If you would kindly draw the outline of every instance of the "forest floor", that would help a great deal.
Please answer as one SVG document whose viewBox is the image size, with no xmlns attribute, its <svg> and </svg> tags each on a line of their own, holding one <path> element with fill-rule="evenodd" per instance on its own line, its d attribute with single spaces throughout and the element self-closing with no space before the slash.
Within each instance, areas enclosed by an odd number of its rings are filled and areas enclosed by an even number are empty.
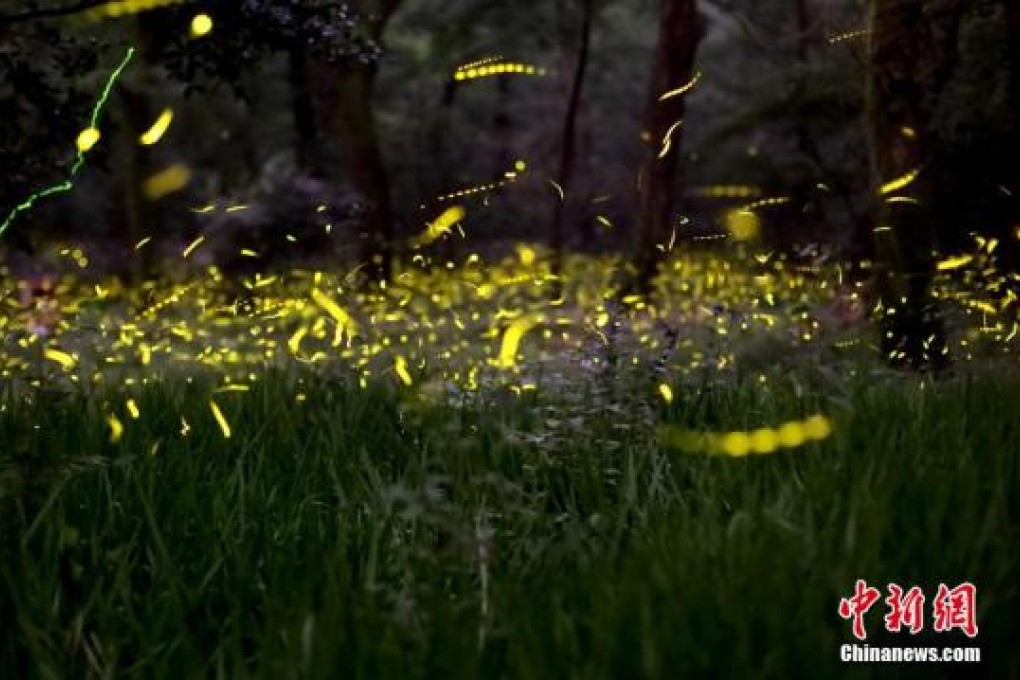
<svg viewBox="0 0 1020 680">
<path fill-rule="evenodd" d="M 838 265 L 702 253 L 674 256 L 654 301 L 605 302 L 612 261 L 572 258 L 560 292 L 532 249 L 522 246 L 514 258 L 486 264 L 470 259 L 451 269 L 409 270 L 386 289 L 358 294 L 341 274 L 291 272 L 256 281 L 240 302 L 214 272 L 125 292 L 114 283 L 60 279 L 50 293 L 34 282 L 0 314 L 3 401 L 0 405 L 0 629 L 0 666 L 33 675 L 104 675 L 415 676 L 857 676 L 904 670 L 928 677 L 962 672 L 961 666 L 868 667 L 840 664 L 840 646 L 856 641 L 837 608 L 859 578 L 876 587 L 918 585 L 932 599 L 939 585 L 976 584 L 979 633 L 974 640 L 955 632 L 885 633 L 881 601 L 868 614 L 868 645 L 981 647 L 983 676 L 1020 676 L 1015 643 L 1020 626 L 1020 424 L 1007 414 L 1020 395 L 1015 300 L 994 295 L 976 274 L 954 270 L 937 282 L 951 325 L 954 368 L 937 376 L 892 372 L 874 354 L 871 330 Z"/>
</svg>

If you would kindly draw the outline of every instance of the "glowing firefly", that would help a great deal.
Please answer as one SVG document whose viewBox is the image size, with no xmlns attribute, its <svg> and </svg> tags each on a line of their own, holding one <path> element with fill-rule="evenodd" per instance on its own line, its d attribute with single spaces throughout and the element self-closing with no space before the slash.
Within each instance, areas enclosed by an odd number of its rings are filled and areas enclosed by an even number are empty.
<svg viewBox="0 0 1020 680">
<path fill-rule="evenodd" d="M 159 142 L 169 128 L 173 118 L 173 112 L 169 109 L 165 109 L 151 127 L 140 138 L 140 144 L 147 146 L 152 146 Z"/>
</svg>

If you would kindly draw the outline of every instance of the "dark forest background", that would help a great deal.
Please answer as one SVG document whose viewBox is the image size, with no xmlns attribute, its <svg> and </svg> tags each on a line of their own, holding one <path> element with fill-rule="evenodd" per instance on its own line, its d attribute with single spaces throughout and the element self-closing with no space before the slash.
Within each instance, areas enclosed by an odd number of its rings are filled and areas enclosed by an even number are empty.
<svg viewBox="0 0 1020 680">
<path fill-rule="evenodd" d="M 129 45 L 138 51 L 104 110 L 103 138 L 72 191 L 19 218 L 3 237 L 12 260 L 37 266 L 47 243 L 88 242 L 96 268 L 136 280 L 183 266 L 176 253 L 200 234 L 216 247 L 205 252 L 229 273 L 313 261 L 360 267 L 373 279 L 385 278 L 412 255 L 407 244 L 455 199 L 468 210 L 463 235 L 434 245 L 441 259 L 524 239 L 548 244 L 555 267 L 570 250 L 625 253 L 634 267 L 628 288 L 648 288 L 666 241 L 689 242 L 730 235 L 726 221 L 735 209 L 753 210 L 762 227 L 749 238 L 755 248 L 833 253 L 878 271 L 890 299 L 915 299 L 920 320 L 933 257 L 965 251 L 977 235 L 1001 240 L 1000 259 L 1013 268 L 1017 248 L 1020 109 L 1020 7 L 1009 0 L 595 0 L 531 1 L 433 0 L 118 2 L 4 0 L 0 14 L 0 204 L 5 214 L 34 191 L 62 180 L 75 157 L 74 142 L 104 82 Z M 145 194 L 145 181 L 174 165 L 188 169 L 186 187 L 158 200 Z M 174 123 L 159 146 L 141 147 L 136 141 L 164 109 L 173 109 Z M 533 71 L 455 78 L 458 67 L 477 62 L 519 64 Z M 214 19 L 214 31 L 198 38 L 188 28 L 199 11 Z M 879 189 L 916 171 L 917 176 L 889 203 Z M 242 248 L 259 252 L 258 264 L 237 256 Z M 693 81 L 690 91 L 665 99 L 661 95 Z"/>
</svg>

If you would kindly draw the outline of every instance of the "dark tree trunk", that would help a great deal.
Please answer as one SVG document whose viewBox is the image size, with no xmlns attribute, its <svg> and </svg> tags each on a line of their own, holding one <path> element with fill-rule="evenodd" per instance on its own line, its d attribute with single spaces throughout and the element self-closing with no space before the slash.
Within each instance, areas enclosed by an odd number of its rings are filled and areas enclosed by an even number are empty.
<svg viewBox="0 0 1020 680">
<path fill-rule="evenodd" d="M 1009 95 L 1014 114 L 1011 120 L 1012 126 L 1009 137 L 1003 145 L 1004 155 L 1010 156 L 1009 169 L 1006 173 L 1005 181 L 1013 195 L 1005 219 L 1007 226 L 1007 236 L 1003 239 L 1006 244 L 1002 258 L 1003 267 L 1008 271 L 1020 274 L 1020 168 L 1012 158 L 1012 153 L 1006 150 L 1020 147 L 1020 3 L 1015 0 L 1003 0 L 1010 47 L 1009 58 Z"/>
<path fill-rule="evenodd" d="M 347 69 L 335 76 L 339 100 L 335 109 L 336 132 L 347 176 L 361 199 L 363 229 L 360 248 L 363 271 L 374 281 L 388 281 L 392 273 L 394 229 L 392 214 L 389 182 L 375 127 L 372 100 L 376 72 L 374 66 L 360 66 Z"/>
<path fill-rule="evenodd" d="M 360 247 L 362 270 L 370 281 L 388 281 L 392 274 L 395 230 L 393 220 L 389 181 L 376 130 L 373 103 L 377 67 L 374 63 L 349 65 L 338 69 L 320 65 L 326 72 L 317 82 L 326 84 L 330 102 L 329 129 L 337 140 L 346 174 L 355 191 L 360 195 L 363 209 Z M 358 11 L 366 33 L 373 41 L 380 42 L 388 21 L 399 4 L 399 0 L 359 0 L 350 4 Z"/>
<path fill-rule="evenodd" d="M 798 68 L 799 69 L 792 94 L 794 98 L 798 103 L 798 111 L 794 122 L 797 147 L 802 158 L 806 160 L 813 159 L 815 151 L 810 132 L 808 128 L 803 102 L 803 93 L 807 85 L 812 19 L 808 0 L 795 0 L 795 50 Z"/>
<path fill-rule="evenodd" d="M 494 177 L 500 177 L 505 173 L 512 163 L 512 147 L 510 137 L 512 122 L 509 112 L 509 104 L 511 97 L 511 79 L 506 75 L 496 76 L 497 97 L 493 122 L 493 136 L 496 141 L 496 152 L 493 158 L 493 164 L 492 173 Z"/>
<path fill-rule="evenodd" d="M 566 239 L 566 228 L 565 228 L 567 201 L 572 201 L 571 189 L 576 161 L 576 144 L 578 115 L 580 108 L 589 56 L 594 10 L 594 0 L 584 0 L 580 40 L 575 69 L 565 116 L 561 145 L 561 152 L 557 180 L 564 192 L 564 199 L 556 202 L 553 217 L 551 236 L 551 245 L 553 252 L 553 273 L 558 276 L 562 275 L 564 266 Z"/>
<path fill-rule="evenodd" d="M 638 243 L 636 256 L 637 274 L 635 283 L 637 290 L 648 293 L 664 253 L 656 246 L 668 241 L 674 203 L 676 175 L 679 167 L 681 130 L 674 130 L 669 149 L 664 154 L 664 141 L 671 128 L 683 119 L 686 109 L 686 94 L 662 99 L 664 94 L 690 82 L 693 76 L 696 53 L 705 32 L 705 20 L 698 10 L 698 0 L 660 0 L 660 29 L 651 74 L 647 119 L 642 136 L 646 145 L 645 158 L 639 179 Z"/>
<path fill-rule="evenodd" d="M 877 192 L 874 229 L 877 284 L 880 304 L 881 351 L 892 364 L 916 367 L 940 367 L 949 359 L 944 327 L 930 289 L 934 271 L 933 251 L 937 244 L 939 184 L 938 169 L 945 159 L 932 123 L 934 105 L 954 67 L 960 18 L 958 3 L 943 3 L 949 10 L 937 15 L 921 0 L 872 0 L 870 15 L 870 68 L 868 111 L 873 182 Z"/>
<path fill-rule="evenodd" d="M 125 85 L 120 88 L 124 126 L 123 151 L 124 155 L 122 231 L 120 237 L 123 249 L 132 254 L 127 274 L 130 282 L 136 285 L 144 278 L 152 273 L 152 263 L 148 248 L 136 252 L 135 247 L 142 239 L 157 236 L 162 232 L 160 228 L 161 216 L 159 208 L 145 197 L 142 190 L 143 182 L 154 172 L 153 151 L 139 143 L 139 138 L 154 120 L 155 110 L 150 97 L 144 86 L 134 89 Z M 145 78 L 150 73 L 158 52 L 156 28 L 152 21 L 144 17 L 135 17 L 135 39 L 137 47 L 137 57 L 134 68 Z"/>
<path fill-rule="evenodd" d="M 449 137 L 450 119 L 459 89 L 458 81 L 451 77 L 445 83 L 437 112 L 432 122 L 429 145 L 432 162 L 435 172 L 427 186 L 427 191 L 431 192 L 433 203 L 425 202 L 424 205 L 431 210 L 439 203 L 434 199 L 450 189 L 452 182 L 447 142 Z M 442 254 L 447 261 L 452 261 L 456 255 L 456 240 L 452 238 L 443 239 Z"/>
<path fill-rule="evenodd" d="M 303 46 L 297 45 L 288 52 L 288 76 L 295 133 L 295 152 L 296 164 L 299 169 L 315 177 L 321 177 L 324 172 L 318 150 L 319 136 L 314 100 L 311 88 L 306 51 Z"/>
</svg>

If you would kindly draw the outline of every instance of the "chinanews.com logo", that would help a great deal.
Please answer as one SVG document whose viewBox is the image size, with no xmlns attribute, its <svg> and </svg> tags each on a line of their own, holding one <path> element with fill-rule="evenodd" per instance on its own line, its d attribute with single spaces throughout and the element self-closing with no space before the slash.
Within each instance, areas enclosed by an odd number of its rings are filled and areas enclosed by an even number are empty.
<svg viewBox="0 0 1020 680">
<path fill-rule="evenodd" d="M 860 642 L 841 645 L 840 660 L 847 663 L 975 663 L 981 660 L 980 648 L 953 646 L 938 647 L 896 646 L 872 646 L 864 643 L 867 639 L 866 617 L 882 597 L 879 589 L 868 585 L 866 581 L 858 579 L 852 595 L 840 599 L 838 611 L 841 618 L 850 622 L 852 635 Z M 977 589 L 972 583 L 966 582 L 952 588 L 940 582 L 930 605 L 931 629 L 936 633 L 962 632 L 969 640 L 978 637 L 977 612 Z M 884 626 L 888 633 L 907 633 L 913 637 L 926 629 L 927 597 L 919 585 L 906 588 L 890 582 L 886 588 Z"/>
</svg>

